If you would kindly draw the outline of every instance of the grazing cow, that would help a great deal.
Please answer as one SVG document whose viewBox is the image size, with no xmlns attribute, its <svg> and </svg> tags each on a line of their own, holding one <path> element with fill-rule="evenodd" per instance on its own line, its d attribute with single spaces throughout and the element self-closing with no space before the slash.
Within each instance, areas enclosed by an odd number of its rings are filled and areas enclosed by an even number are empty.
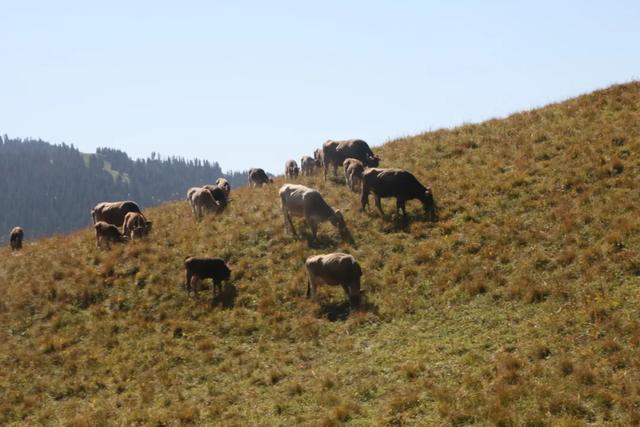
<svg viewBox="0 0 640 427">
<path fill-rule="evenodd" d="M 211 190 L 203 187 L 203 188 L 195 188 L 190 189 L 190 200 L 193 212 L 197 220 L 201 220 L 205 213 L 221 213 L 225 208 L 215 199 Z M 216 186 L 218 195 L 223 195 L 227 194 L 221 189 Z"/>
<path fill-rule="evenodd" d="M 221 281 L 229 281 L 231 271 L 226 264 L 221 258 L 202 257 L 187 257 L 184 262 L 186 278 L 185 285 L 184 285 L 188 295 L 193 291 L 197 296 L 198 288 L 197 284 L 192 283 L 194 278 L 197 280 L 203 280 L 210 277 L 213 281 L 213 286 L 212 299 L 216 294 L 216 288 L 220 293 L 222 289 Z"/>
<path fill-rule="evenodd" d="M 24 236 L 24 232 L 22 228 L 17 226 L 12 229 L 10 233 L 10 246 L 13 251 L 19 250 L 22 248 L 22 244 Z"/>
<path fill-rule="evenodd" d="M 218 178 L 215 183 L 215 185 L 221 188 L 226 192 L 227 196 L 230 194 L 231 187 L 230 184 L 227 179 L 223 178 Z"/>
<path fill-rule="evenodd" d="M 103 202 L 96 205 L 91 211 L 93 222 L 94 224 L 101 221 L 120 227 L 123 225 L 125 216 L 129 212 L 133 212 L 142 213 L 139 207 L 134 201 L 120 201 L 118 202 Z"/>
<path fill-rule="evenodd" d="M 316 295 L 317 286 L 321 284 L 332 285 L 341 285 L 349 298 L 350 306 L 354 308 L 359 306 L 361 302 L 361 297 L 363 293 L 360 288 L 360 281 L 362 274 L 360 266 L 353 256 L 342 253 L 333 253 L 331 254 L 310 256 L 306 261 L 305 265 L 308 275 L 307 298 L 315 299 Z"/>
<path fill-rule="evenodd" d="M 356 140 L 334 141 L 330 140 L 324 143 L 322 148 L 322 152 L 324 175 L 325 181 L 329 166 L 333 166 L 334 176 L 337 176 L 337 168 L 342 165 L 347 158 L 353 158 L 361 161 L 365 167 L 378 167 L 380 158 L 374 155 L 367 143 L 363 140 L 355 139 Z"/>
<path fill-rule="evenodd" d="M 295 160 L 287 160 L 285 164 L 285 178 L 289 178 L 294 179 L 298 177 L 299 173 L 299 168 Z"/>
<path fill-rule="evenodd" d="M 318 162 L 313 158 L 309 156 L 303 156 L 301 159 L 301 171 L 303 176 L 310 176 L 314 174 L 315 170 L 318 166 Z"/>
<path fill-rule="evenodd" d="M 347 186 L 353 191 L 357 191 L 357 187 L 361 185 L 362 177 L 364 170 L 364 166 L 362 162 L 356 159 L 348 158 L 343 162 L 345 177 L 345 181 Z"/>
<path fill-rule="evenodd" d="M 147 220 L 142 214 L 135 212 L 128 212 L 125 216 L 123 228 L 123 234 L 132 240 L 138 239 L 148 235 L 151 229 L 152 225 L 152 221 Z"/>
<path fill-rule="evenodd" d="M 265 171 L 260 168 L 253 168 L 249 170 L 248 179 L 250 187 L 262 187 L 263 184 L 273 183 L 273 179 L 269 178 Z"/>
<path fill-rule="evenodd" d="M 285 233 L 289 227 L 293 234 L 297 235 L 296 231 L 290 216 L 303 216 L 311 231 L 313 240 L 317 239 L 317 229 L 319 224 L 326 221 L 330 221 L 339 231 L 343 239 L 351 241 L 351 237 L 341 212 L 332 208 L 327 204 L 318 191 L 301 185 L 291 184 L 284 184 L 279 191 L 285 226 Z"/>
<path fill-rule="evenodd" d="M 96 235 L 96 248 L 102 248 L 105 243 L 108 250 L 111 242 L 116 243 L 123 243 L 128 239 L 120 231 L 117 226 L 108 223 L 103 221 L 99 221 L 94 224 Z"/>
<path fill-rule="evenodd" d="M 420 200 L 426 213 L 431 221 L 436 221 L 436 204 L 430 187 L 424 187 L 410 172 L 400 169 L 391 169 L 369 168 L 364 171 L 362 184 L 361 197 L 362 209 L 364 210 L 368 203 L 368 198 L 369 192 L 373 192 L 376 205 L 383 216 L 384 214 L 381 204 L 381 198 L 396 197 L 396 208 L 398 213 L 402 210 L 403 215 L 406 219 L 406 200 L 416 199 Z"/>
</svg>

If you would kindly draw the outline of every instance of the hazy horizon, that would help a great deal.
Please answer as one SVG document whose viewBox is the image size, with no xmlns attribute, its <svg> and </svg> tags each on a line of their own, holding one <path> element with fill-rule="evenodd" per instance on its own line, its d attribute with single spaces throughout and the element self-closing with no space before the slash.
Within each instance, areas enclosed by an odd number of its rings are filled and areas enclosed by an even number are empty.
<svg viewBox="0 0 640 427">
<path fill-rule="evenodd" d="M 308 4 L 243 2 L 230 5 L 191 3 L 190 8 L 149 2 L 103 4 L 27 2 L 2 5 L 3 23 L 1 82 L 0 131 L 14 137 L 34 137 L 56 144 L 64 142 L 92 154 L 98 146 L 121 149 L 134 158 L 147 157 L 153 151 L 166 155 L 217 161 L 224 171 L 261 167 L 279 175 L 285 160 L 309 154 L 327 139 L 361 138 L 376 146 L 397 137 L 506 115 L 639 78 L 640 61 L 635 44 L 639 38 L 640 5 L 630 1 L 613 4 L 575 2 L 543 2 L 525 6 L 499 2 L 454 4 L 370 2 Z"/>
</svg>

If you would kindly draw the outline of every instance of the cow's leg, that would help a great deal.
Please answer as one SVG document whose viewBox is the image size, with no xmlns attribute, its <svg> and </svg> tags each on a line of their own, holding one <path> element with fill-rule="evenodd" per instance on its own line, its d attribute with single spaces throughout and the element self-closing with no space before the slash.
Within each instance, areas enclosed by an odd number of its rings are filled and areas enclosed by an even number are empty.
<svg viewBox="0 0 640 427">
<path fill-rule="evenodd" d="M 195 297 L 197 297 L 201 283 L 201 279 L 199 276 L 195 275 L 192 278 L 192 287 L 194 294 Z"/>
<path fill-rule="evenodd" d="M 374 192 L 375 202 L 375 203 L 381 214 L 384 218 L 384 212 L 382 208 L 381 201 L 381 197 L 377 195 L 376 196 Z"/>
<path fill-rule="evenodd" d="M 401 199 L 397 202 L 399 203 L 399 207 L 402 211 L 403 217 L 405 217 L 405 219 L 407 215 L 406 210 L 406 201 L 405 199 Z"/>
<path fill-rule="evenodd" d="M 220 295 L 221 293 L 221 284 L 219 280 L 215 280 L 214 278 L 212 285 L 212 304 L 215 299 L 216 295 Z"/>
<path fill-rule="evenodd" d="M 311 217 L 307 216 L 305 219 L 310 229 L 312 236 L 312 240 L 316 241 L 317 237 L 317 233 L 318 223 Z"/>
<path fill-rule="evenodd" d="M 327 162 L 323 162 L 323 177 L 326 182 L 328 170 L 328 166 L 329 166 Z"/>
<path fill-rule="evenodd" d="M 287 211 L 284 212 L 285 222 L 285 228 L 286 230 L 287 226 L 291 228 L 290 229 L 294 236 L 297 236 L 297 233 L 293 224 L 291 217 Z"/>
<path fill-rule="evenodd" d="M 309 275 L 307 298 L 309 298 L 315 300 L 316 298 L 317 283 L 314 279 L 312 274 Z"/>
<path fill-rule="evenodd" d="M 337 174 L 338 164 L 334 164 L 333 167 L 333 173 L 334 177 L 337 177 Z"/>
</svg>

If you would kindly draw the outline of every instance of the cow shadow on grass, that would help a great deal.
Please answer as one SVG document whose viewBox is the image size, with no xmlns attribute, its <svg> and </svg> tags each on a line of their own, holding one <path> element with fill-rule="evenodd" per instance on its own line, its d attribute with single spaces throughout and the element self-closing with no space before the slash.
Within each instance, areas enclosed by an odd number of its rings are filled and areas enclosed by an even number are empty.
<svg viewBox="0 0 640 427">
<path fill-rule="evenodd" d="M 230 283 L 226 283 L 222 288 L 222 292 L 215 296 L 212 302 L 213 306 L 219 305 L 223 308 L 229 309 L 234 307 L 235 303 L 238 293 L 237 288 L 234 284 Z"/>
<path fill-rule="evenodd" d="M 222 286 L 222 291 L 213 296 L 213 299 L 211 299 L 209 304 L 211 308 L 218 306 L 222 308 L 229 309 L 234 307 L 238 292 L 237 291 L 237 287 L 231 283 L 227 283 Z M 200 290 L 208 293 L 212 292 L 211 285 L 203 285 Z"/>
<path fill-rule="evenodd" d="M 321 304 L 318 313 L 318 317 L 325 318 L 331 322 L 340 321 L 345 321 L 349 316 L 351 314 L 355 312 L 367 312 L 378 313 L 378 307 L 374 304 L 369 302 L 365 299 L 358 308 L 351 308 L 349 301 L 344 301 L 339 303 L 331 302 Z"/>
<path fill-rule="evenodd" d="M 382 230 L 386 233 L 394 232 L 407 233 L 411 233 L 412 223 L 414 227 L 421 227 L 430 228 L 434 226 L 436 222 L 430 220 L 429 216 L 425 213 L 411 213 L 409 211 L 406 217 L 401 214 L 394 213 L 390 214 L 386 213 L 383 219 L 386 223 Z"/>
<path fill-rule="evenodd" d="M 342 243 L 347 243 L 357 249 L 357 245 L 351 234 L 348 238 L 341 238 L 339 237 L 335 238 L 328 235 L 318 235 L 315 241 L 312 237 L 310 233 L 303 233 L 302 238 L 306 240 L 309 248 L 314 249 L 326 249 L 338 247 L 337 246 Z"/>
</svg>

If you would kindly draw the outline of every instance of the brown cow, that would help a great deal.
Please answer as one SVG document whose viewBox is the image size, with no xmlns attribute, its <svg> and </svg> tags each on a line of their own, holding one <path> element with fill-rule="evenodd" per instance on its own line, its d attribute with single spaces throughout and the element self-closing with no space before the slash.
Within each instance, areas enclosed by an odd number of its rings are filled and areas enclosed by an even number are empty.
<svg viewBox="0 0 640 427">
<path fill-rule="evenodd" d="M 263 184 L 273 183 L 273 179 L 269 177 L 263 169 L 259 168 L 253 168 L 249 170 L 248 179 L 250 187 L 262 187 Z"/>
<path fill-rule="evenodd" d="M 298 177 L 299 173 L 299 168 L 295 160 L 289 160 L 285 162 L 285 178 L 289 178 L 294 179 Z"/>
<path fill-rule="evenodd" d="M 361 186 L 363 171 L 364 173 L 364 166 L 362 162 L 356 159 L 348 158 L 343 162 L 345 177 L 345 181 L 347 186 L 353 191 L 357 191 L 357 187 Z"/>
<path fill-rule="evenodd" d="M 24 236 L 24 232 L 22 228 L 17 226 L 12 229 L 10 233 L 10 246 L 13 251 L 20 250 L 22 247 L 23 240 Z"/>
<path fill-rule="evenodd" d="M 105 243 L 108 250 L 111 242 L 118 243 L 122 243 L 126 242 L 127 238 L 120 231 L 115 225 L 103 221 L 99 221 L 94 224 L 96 235 L 96 248 L 103 248 L 103 243 Z"/>
<path fill-rule="evenodd" d="M 307 260 L 305 264 L 308 276 L 307 298 L 315 299 L 316 295 L 317 286 L 321 284 L 332 285 L 341 285 L 348 297 L 352 308 L 358 307 L 361 302 L 361 298 L 363 293 L 360 288 L 360 281 L 362 274 L 360 266 L 353 256 L 342 253 L 330 253 L 332 254 L 310 256 Z"/>
<path fill-rule="evenodd" d="M 231 271 L 222 258 L 200 257 L 186 257 L 184 263 L 186 280 L 184 285 L 188 295 L 193 291 L 197 296 L 198 288 L 197 284 L 193 284 L 193 279 L 200 280 L 211 278 L 213 281 L 212 299 L 216 294 L 216 288 L 220 293 L 222 289 L 221 281 L 229 281 Z"/>
<path fill-rule="evenodd" d="M 311 231 L 313 240 L 317 239 L 317 228 L 320 223 L 328 221 L 338 229 L 343 239 L 350 241 L 351 237 L 341 212 L 330 207 L 322 197 L 318 191 L 302 185 L 290 184 L 285 184 L 279 190 L 285 225 L 285 232 L 289 227 L 294 235 L 296 235 L 296 231 L 290 216 L 303 216 Z"/>
<path fill-rule="evenodd" d="M 342 165 L 347 158 L 353 158 L 361 161 L 365 167 L 377 167 L 381 159 L 374 155 L 369 146 L 365 141 L 357 139 L 353 140 L 337 141 L 329 140 L 323 144 L 322 151 L 323 167 L 325 181 L 329 166 L 333 166 L 334 176 L 337 176 L 337 168 Z"/>
<path fill-rule="evenodd" d="M 401 209 L 406 219 L 406 200 L 416 199 L 420 200 L 426 213 L 431 221 L 436 221 L 436 204 L 430 187 L 424 187 L 410 172 L 400 169 L 391 169 L 369 168 L 364 171 L 363 177 L 361 195 L 362 210 L 364 210 L 368 204 L 368 198 L 369 192 L 373 192 L 375 198 L 375 202 L 381 214 L 384 216 L 381 204 L 381 198 L 396 197 L 396 207 L 398 214 Z"/>
<path fill-rule="evenodd" d="M 148 235 L 151 229 L 152 225 L 152 221 L 147 220 L 142 214 L 135 212 L 128 212 L 125 217 L 123 228 L 123 234 L 130 238 L 132 240 L 138 239 Z"/>
<path fill-rule="evenodd" d="M 91 211 L 93 222 L 94 224 L 101 221 L 120 227 L 123 225 L 125 216 L 128 212 L 133 212 L 142 213 L 139 207 L 134 201 L 120 201 L 118 202 L 103 202 L 96 205 Z"/>
</svg>

